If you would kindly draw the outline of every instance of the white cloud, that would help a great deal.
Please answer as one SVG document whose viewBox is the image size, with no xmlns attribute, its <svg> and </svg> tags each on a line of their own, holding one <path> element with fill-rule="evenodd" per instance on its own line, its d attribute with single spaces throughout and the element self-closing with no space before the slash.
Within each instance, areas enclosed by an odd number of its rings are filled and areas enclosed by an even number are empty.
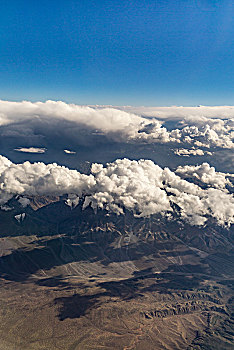
<svg viewBox="0 0 234 350">
<path fill-rule="evenodd" d="M 76 154 L 76 152 L 74 151 L 69 150 L 65 149 L 64 152 L 67 154 Z"/>
<path fill-rule="evenodd" d="M 135 108 L 131 107 L 92 107 L 69 104 L 60 101 L 32 102 L 25 101 L 17 102 L 0 101 L 0 125 L 7 125 L 20 123 L 30 121 L 44 123 L 45 127 L 54 120 L 67 121 L 74 123 L 82 129 L 92 131 L 98 135 L 105 135 L 118 141 L 123 141 L 161 143 L 175 142 L 200 147 L 210 147 L 215 146 L 225 148 L 234 148 L 233 137 L 234 139 L 234 107 L 227 106 L 219 107 L 165 107 L 151 108 L 139 107 Z M 17 134 L 24 131 L 22 129 L 4 131 L 6 135 Z M 167 123 L 173 121 L 173 127 L 169 128 Z"/>
<path fill-rule="evenodd" d="M 234 116 L 234 106 L 205 106 L 187 107 L 181 106 L 159 107 L 151 107 L 139 106 L 141 107 L 126 106 L 120 107 L 116 106 L 116 108 L 123 110 L 127 112 L 147 117 L 154 117 L 162 119 L 176 119 L 180 120 L 183 119 L 190 119 L 194 118 L 196 121 L 198 118 L 202 119 L 205 115 L 207 118 L 222 119 L 232 119 Z"/>
<path fill-rule="evenodd" d="M 178 155 L 179 156 L 186 156 L 188 157 L 192 155 L 193 156 L 204 156 L 205 154 L 210 155 L 212 155 L 212 152 L 206 151 L 201 150 L 203 149 L 192 149 L 194 148 L 189 149 L 179 148 L 181 149 L 176 149 L 174 150 L 174 154 Z"/>
<path fill-rule="evenodd" d="M 234 174 L 227 173 L 217 172 L 214 167 L 212 167 L 207 163 L 206 162 L 202 164 L 195 166 L 186 165 L 184 166 L 180 166 L 176 169 L 176 173 L 186 178 L 186 177 L 195 178 L 208 185 L 216 188 L 223 189 L 228 185 L 232 187 L 233 187 L 233 185 L 229 178 L 234 178 Z"/>
<path fill-rule="evenodd" d="M 14 149 L 15 151 L 27 153 L 45 153 L 46 149 L 44 148 L 31 147 L 27 148 L 21 147 L 22 148 L 18 148 Z"/>
<path fill-rule="evenodd" d="M 177 170 L 177 174 L 167 168 L 163 169 L 149 160 L 132 161 L 128 159 L 120 159 L 106 165 L 98 164 L 93 164 L 89 176 L 56 164 L 32 163 L 15 164 L 0 155 L 0 169 L 2 169 L 0 176 L 0 206 L 5 204 L 16 194 L 24 197 L 36 195 L 69 195 L 67 204 L 71 206 L 77 205 L 81 197 L 85 196 L 84 207 L 90 204 L 94 208 L 104 208 L 118 214 L 123 213 L 123 207 L 132 211 L 137 216 L 147 216 L 158 213 L 163 214 L 173 213 L 175 204 L 179 207 L 181 218 L 194 225 L 201 225 L 205 223 L 208 217 L 213 217 L 220 225 L 229 225 L 234 223 L 234 200 L 232 195 L 225 189 L 226 179 L 225 175 L 215 174 L 209 165 L 205 165 L 206 170 L 199 172 L 200 170 L 195 171 L 202 180 L 206 173 L 212 172 L 208 183 L 215 188 L 202 189 L 199 185 L 189 182 L 177 175 L 181 169 Z"/>
<path fill-rule="evenodd" d="M 0 173 L 1 175 L 4 171 L 6 169 L 12 165 L 12 162 L 8 159 L 6 157 L 0 156 Z"/>
</svg>

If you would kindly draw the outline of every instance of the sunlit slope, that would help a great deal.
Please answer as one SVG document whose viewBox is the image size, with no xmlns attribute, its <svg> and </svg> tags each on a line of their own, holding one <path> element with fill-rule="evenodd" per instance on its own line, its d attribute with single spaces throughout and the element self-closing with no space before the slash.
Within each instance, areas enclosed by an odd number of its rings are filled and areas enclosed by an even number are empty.
<svg viewBox="0 0 234 350">
<path fill-rule="evenodd" d="M 66 205 L 63 199 L 55 198 L 31 198 L 31 206 L 24 208 L 19 206 L 17 201 L 11 203 L 14 207 L 13 211 L 1 212 L 1 256 L 0 260 L 1 290 L 0 332 L 2 341 L 0 349 L 46 349 L 96 349 L 208 349 L 231 349 L 233 345 L 232 293 L 231 289 L 233 272 L 232 237 L 232 227 L 228 230 L 210 223 L 204 229 L 157 216 L 146 218 L 136 218 L 127 210 L 124 215 L 116 215 L 100 210 L 95 214 L 92 208 L 82 209 L 82 204 L 72 209 Z M 26 214 L 24 219 L 16 220 L 15 215 L 21 212 Z"/>
</svg>

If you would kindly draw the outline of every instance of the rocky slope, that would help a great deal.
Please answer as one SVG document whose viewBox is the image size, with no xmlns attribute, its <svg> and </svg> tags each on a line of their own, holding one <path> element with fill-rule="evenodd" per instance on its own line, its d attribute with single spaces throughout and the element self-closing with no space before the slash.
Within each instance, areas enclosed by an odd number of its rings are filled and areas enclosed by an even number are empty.
<svg viewBox="0 0 234 350">
<path fill-rule="evenodd" d="M 90 208 L 82 209 L 82 205 L 70 206 L 66 204 L 66 198 L 52 197 L 30 198 L 30 204 L 23 209 L 15 198 L 9 204 L 12 210 L 0 212 L 0 264 L 1 284 L 0 333 L 1 340 L 0 349 L 66 349 L 70 350 L 85 349 L 233 349 L 233 227 L 228 230 L 210 223 L 205 227 L 201 228 L 180 223 L 175 216 L 173 221 L 159 216 L 147 218 L 136 218 L 129 212 L 125 210 L 125 215 L 118 216 L 101 210 L 96 213 Z"/>
</svg>

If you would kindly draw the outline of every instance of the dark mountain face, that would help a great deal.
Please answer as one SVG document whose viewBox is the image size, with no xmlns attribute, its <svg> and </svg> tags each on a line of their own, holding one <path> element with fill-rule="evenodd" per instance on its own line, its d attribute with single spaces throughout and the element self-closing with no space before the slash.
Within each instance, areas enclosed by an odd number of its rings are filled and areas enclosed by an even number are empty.
<svg viewBox="0 0 234 350">
<path fill-rule="evenodd" d="M 233 300 L 232 296 L 233 270 L 233 226 L 228 230 L 209 222 L 205 227 L 201 228 L 180 222 L 176 216 L 171 220 L 161 216 L 152 216 L 148 218 L 136 218 L 126 209 L 124 215 L 116 215 L 100 209 L 95 213 L 91 207 L 82 210 L 82 202 L 77 206 L 72 208 L 65 204 L 65 198 L 53 197 L 30 197 L 30 205 L 24 208 L 13 198 L 9 204 L 13 209 L 9 211 L 0 211 L 1 251 L 0 261 L 1 287 L 0 335 L 3 340 L 0 349 L 49 349 L 57 349 L 62 344 L 65 349 L 231 349 L 233 345 Z M 15 338 L 12 344 L 12 333 Z"/>
</svg>

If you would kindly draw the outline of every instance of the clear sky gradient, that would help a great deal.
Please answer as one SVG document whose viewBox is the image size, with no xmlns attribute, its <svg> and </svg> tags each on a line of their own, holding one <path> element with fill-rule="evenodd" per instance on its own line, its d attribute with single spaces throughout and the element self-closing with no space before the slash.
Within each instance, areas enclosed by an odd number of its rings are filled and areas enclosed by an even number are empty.
<svg viewBox="0 0 234 350">
<path fill-rule="evenodd" d="M 234 97 L 234 64 L 233 60 L 234 48 L 234 4 L 232 0 L 154 0 L 100 0 L 0 0 L 0 98 L 10 100 L 43 100 L 52 99 L 84 104 L 143 105 L 157 106 L 162 105 L 233 105 Z"/>
</svg>

